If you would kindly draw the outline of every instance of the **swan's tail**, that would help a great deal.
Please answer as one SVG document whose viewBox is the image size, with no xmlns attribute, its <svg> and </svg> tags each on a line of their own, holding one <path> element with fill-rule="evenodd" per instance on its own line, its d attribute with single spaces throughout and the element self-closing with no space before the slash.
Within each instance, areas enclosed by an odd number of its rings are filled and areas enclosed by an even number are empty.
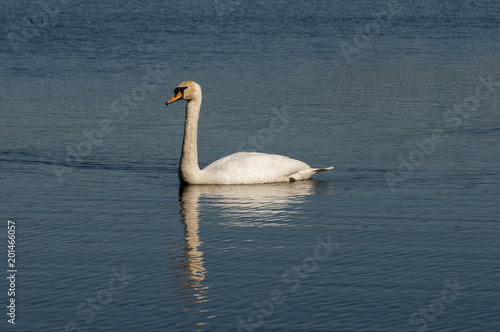
<svg viewBox="0 0 500 332">
<path fill-rule="evenodd" d="M 313 171 L 312 175 L 313 175 L 319 172 L 332 170 L 334 168 L 332 165 L 331 167 L 323 168 L 318 168 L 310 169 Z"/>
<path fill-rule="evenodd" d="M 312 168 L 304 170 L 288 175 L 289 181 L 303 180 L 311 178 L 313 175 L 319 172 L 326 171 L 333 169 L 333 165 L 332 167 L 322 168 Z"/>
</svg>

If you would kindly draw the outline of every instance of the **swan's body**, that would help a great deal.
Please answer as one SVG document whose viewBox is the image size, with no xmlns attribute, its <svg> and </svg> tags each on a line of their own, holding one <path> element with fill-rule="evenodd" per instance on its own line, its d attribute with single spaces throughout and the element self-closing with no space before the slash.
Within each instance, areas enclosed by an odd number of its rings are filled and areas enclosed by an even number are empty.
<svg viewBox="0 0 500 332">
<path fill-rule="evenodd" d="M 179 180 L 185 184 L 248 184 L 282 182 L 308 179 L 318 172 L 331 170 L 334 167 L 322 168 L 312 168 L 304 162 L 279 155 L 251 152 L 239 152 L 219 159 L 201 170 L 198 163 L 197 144 L 197 136 L 198 122 L 202 98 L 201 87 L 193 81 L 187 81 L 181 83 L 174 91 L 174 95 L 166 104 L 172 103 L 178 100 L 187 100 L 184 138 L 179 169 Z"/>
</svg>

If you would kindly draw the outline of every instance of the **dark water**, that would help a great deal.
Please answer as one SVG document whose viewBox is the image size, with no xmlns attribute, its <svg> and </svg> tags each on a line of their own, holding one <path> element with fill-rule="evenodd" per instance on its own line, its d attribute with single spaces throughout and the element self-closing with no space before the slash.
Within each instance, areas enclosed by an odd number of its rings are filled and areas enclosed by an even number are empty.
<svg viewBox="0 0 500 332">
<path fill-rule="evenodd" d="M 0 162 L 3 274 L 1 286 L 2 331 L 245 331 L 499 331 L 499 196 L 500 4 L 495 1 L 264 1 L 214 0 L 203 5 L 190 1 L 176 1 L 166 4 L 149 1 L 100 2 L 87 1 L 10 2 L 1 1 Z M 164 107 L 179 82 L 193 79 L 203 86 L 204 97 L 199 132 L 199 157 L 201 165 L 242 149 L 287 155 L 317 167 L 335 166 L 332 172 L 317 174 L 315 181 L 255 186 L 197 186 L 180 189 L 177 174 L 184 117 L 182 103 Z M 7 322 L 7 220 L 16 222 L 16 328 Z"/>
</svg>

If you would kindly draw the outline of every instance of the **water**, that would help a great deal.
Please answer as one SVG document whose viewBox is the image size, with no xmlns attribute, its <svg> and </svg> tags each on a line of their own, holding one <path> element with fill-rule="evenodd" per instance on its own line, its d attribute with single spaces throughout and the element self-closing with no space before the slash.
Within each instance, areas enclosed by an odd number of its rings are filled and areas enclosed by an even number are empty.
<svg viewBox="0 0 500 332">
<path fill-rule="evenodd" d="M 494 1 L 379 1 L 251 2 L 218 0 L 204 5 L 184 1 L 164 5 L 149 1 L 103 3 L 94 1 L 50 2 L 45 10 L 37 3 L 2 2 L 0 132 L 2 247 L 6 257 L 7 219 L 17 222 L 16 325 L 17 331 L 303 331 L 497 331 L 499 320 L 499 178 L 498 174 L 500 121 L 499 24 L 500 5 Z M 199 158 L 201 167 L 232 152 L 251 149 L 290 156 L 316 167 L 335 166 L 332 172 L 318 174 L 313 181 L 251 186 L 200 186 L 179 188 L 177 169 L 184 121 L 183 104 L 163 105 L 179 82 L 193 79 L 202 85 L 204 95 L 199 132 Z M 2 278 L 2 330 L 7 328 L 8 283 Z"/>
</svg>

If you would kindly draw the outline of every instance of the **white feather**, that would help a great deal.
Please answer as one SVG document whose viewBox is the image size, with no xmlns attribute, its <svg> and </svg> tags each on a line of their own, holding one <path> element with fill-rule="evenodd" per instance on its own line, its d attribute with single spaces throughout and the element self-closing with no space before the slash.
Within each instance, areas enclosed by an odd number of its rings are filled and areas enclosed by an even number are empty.
<svg viewBox="0 0 500 332">
<path fill-rule="evenodd" d="M 239 152 L 220 159 L 212 163 L 203 169 L 201 173 L 204 182 L 208 184 L 248 184 L 261 183 L 284 182 L 307 179 L 320 170 L 318 169 L 313 169 L 305 163 L 285 156 L 253 152 Z"/>
</svg>

